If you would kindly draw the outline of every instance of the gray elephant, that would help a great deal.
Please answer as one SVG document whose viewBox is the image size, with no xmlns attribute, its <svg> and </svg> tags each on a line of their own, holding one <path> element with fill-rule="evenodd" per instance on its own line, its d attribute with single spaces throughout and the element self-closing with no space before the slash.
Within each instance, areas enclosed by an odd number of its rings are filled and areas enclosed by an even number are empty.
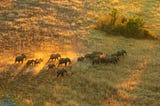
<svg viewBox="0 0 160 106">
<path fill-rule="evenodd" d="M 28 60 L 26 64 L 28 66 L 33 65 L 34 64 L 34 60 L 32 59 L 30 60 Z"/>
<path fill-rule="evenodd" d="M 95 57 L 92 61 L 92 65 L 97 64 L 103 63 L 102 62 L 102 58 L 98 57 Z"/>
<path fill-rule="evenodd" d="M 59 60 L 57 59 L 61 58 L 61 55 L 58 53 L 54 54 L 51 54 L 49 59 L 48 62 L 55 60 Z"/>
<path fill-rule="evenodd" d="M 91 60 L 95 58 L 96 57 L 101 57 L 99 56 L 103 55 L 103 53 L 98 51 L 93 51 L 92 53 L 88 54 L 87 53 L 84 57 L 87 59 L 90 59 Z"/>
<path fill-rule="evenodd" d="M 66 67 L 68 62 L 70 65 L 71 63 L 71 59 L 69 58 L 60 58 L 58 65 L 59 66 L 63 64 L 65 64 Z"/>
<path fill-rule="evenodd" d="M 34 62 L 35 66 L 37 64 L 39 64 L 44 61 L 43 60 L 42 58 L 38 58 L 40 59 L 35 59 Z"/>
<path fill-rule="evenodd" d="M 67 75 L 67 70 L 63 68 L 62 69 L 58 69 L 57 72 L 57 79 L 61 74 L 61 76 L 65 76 L 64 75 L 65 72 Z"/>
<path fill-rule="evenodd" d="M 104 63 L 114 63 L 115 64 L 119 61 L 118 57 L 114 56 L 108 56 L 104 59 Z"/>
<path fill-rule="evenodd" d="M 79 62 L 83 62 L 85 58 L 82 56 L 80 57 L 78 57 L 77 60 Z"/>
<path fill-rule="evenodd" d="M 48 70 L 53 69 L 55 68 L 55 64 L 51 63 L 52 64 L 48 64 Z"/>
<path fill-rule="evenodd" d="M 120 57 L 128 54 L 127 53 L 126 51 L 122 49 L 123 50 L 120 50 L 113 54 L 111 55 L 114 56 Z"/>
<path fill-rule="evenodd" d="M 23 63 L 24 59 L 26 59 L 26 55 L 25 54 L 21 54 L 21 55 L 16 57 L 15 62 L 16 64 L 16 62 L 21 63 L 19 62 Z"/>
</svg>

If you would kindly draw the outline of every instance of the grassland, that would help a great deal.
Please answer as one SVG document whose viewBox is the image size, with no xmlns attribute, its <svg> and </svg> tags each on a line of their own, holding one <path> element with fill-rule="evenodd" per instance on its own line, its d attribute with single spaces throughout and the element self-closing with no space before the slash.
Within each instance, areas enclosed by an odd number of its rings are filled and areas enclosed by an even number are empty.
<svg viewBox="0 0 160 106">
<path fill-rule="evenodd" d="M 160 79 L 160 71 L 159 73 L 160 65 L 160 44 L 159 40 L 150 40 L 144 39 L 141 40 L 110 35 L 100 31 L 94 30 L 90 27 L 95 23 L 97 19 L 107 12 L 108 12 L 113 8 L 117 8 L 123 15 L 139 16 L 145 19 L 147 26 L 152 32 L 158 36 L 160 36 L 160 22 L 159 18 L 160 14 L 160 1 L 142 0 L 141 1 L 135 0 L 92 0 L 88 1 L 72 0 L 69 1 L 65 0 L 61 1 L 49 0 L 15 0 L 0 1 L 0 79 L 0 98 L 8 98 L 15 102 L 20 106 L 98 106 L 156 106 L 160 105 L 160 87 L 159 83 Z M 128 52 L 127 56 L 121 59 L 119 63 L 115 65 L 111 64 L 105 65 L 104 64 L 92 66 L 89 62 L 80 63 L 75 62 L 77 57 L 96 50 L 110 54 L 122 48 Z M 56 78 L 55 72 L 46 71 L 46 62 L 48 59 L 50 54 L 56 52 L 61 53 L 63 57 L 70 57 L 73 61 L 71 71 L 73 75 L 60 78 Z M 23 52 L 30 58 L 40 58 L 41 57 L 45 60 L 40 65 L 26 70 L 23 64 L 14 64 L 15 57 Z"/>
</svg>

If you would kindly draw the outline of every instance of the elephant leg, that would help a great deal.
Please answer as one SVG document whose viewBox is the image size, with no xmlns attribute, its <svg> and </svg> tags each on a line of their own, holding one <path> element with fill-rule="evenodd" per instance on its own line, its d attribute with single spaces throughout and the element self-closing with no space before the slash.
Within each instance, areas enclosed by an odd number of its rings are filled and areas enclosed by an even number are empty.
<svg viewBox="0 0 160 106">
<path fill-rule="evenodd" d="M 60 74 L 58 72 L 57 77 L 58 78 Z"/>
<path fill-rule="evenodd" d="M 114 61 L 116 64 L 118 62 L 116 58 Z"/>
<path fill-rule="evenodd" d="M 68 77 L 68 74 L 66 70 L 65 72 Z"/>
<path fill-rule="evenodd" d="M 47 61 L 50 62 L 50 59 Z"/>
<path fill-rule="evenodd" d="M 62 72 L 61 74 L 62 78 L 64 76 L 64 72 Z"/>
</svg>

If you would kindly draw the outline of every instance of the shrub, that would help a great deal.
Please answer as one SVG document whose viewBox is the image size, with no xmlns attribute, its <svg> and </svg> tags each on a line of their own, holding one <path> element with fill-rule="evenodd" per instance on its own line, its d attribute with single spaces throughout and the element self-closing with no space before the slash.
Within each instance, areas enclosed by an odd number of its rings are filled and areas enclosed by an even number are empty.
<svg viewBox="0 0 160 106">
<path fill-rule="evenodd" d="M 104 16 L 98 20 L 95 26 L 96 26 L 95 28 L 99 30 L 106 31 L 104 32 L 116 35 L 121 35 L 126 37 L 139 38 L 137 39 L 144 38 L 155 38 L 153 39 L 157 38 L 151 34 L 149 30 L 145 29 L 144 28 L 145 22 L 142 18 L 136 17 L 131 17 L 127 18 L 121 15 L 119 15 L 117 10 L 115 9 L 113 9 L 109 14 Z"/>
<path fill-rule="evenodd" d="M 144 21 L 143 19 L 139 18 L 130 18 L 126 25 L 125 26 L 125 30 L 127 34 L 133 34 L 131 35 L 141 34 L 139 33 L 143 30 L 141 28 L 143 27 L 145 22 Z"/>
</svg>

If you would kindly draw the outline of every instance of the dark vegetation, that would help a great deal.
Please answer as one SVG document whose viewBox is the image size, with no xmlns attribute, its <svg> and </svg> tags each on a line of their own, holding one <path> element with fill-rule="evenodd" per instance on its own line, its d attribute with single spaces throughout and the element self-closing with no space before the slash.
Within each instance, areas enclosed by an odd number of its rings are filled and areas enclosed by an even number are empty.
<svg viewBox="0 0 160 106">
<path fill-rule="evenodd" d="M 135 17 L 130 17 L 124 16 L 121 14 L 119 14 L 117 9 L 113 9 L 112 11 L 98 20 L 95 26 L 95 29 L 97 29 L 105 32 L 111 34 L 116 35 L 120 35 L 128 38 L 143 39 L 157 39 L 157 37 L 151 33 L 152 32 L 148 30 L 150 29 L 146 29 L 145 26 L 145 20 L 144 22 L 143 18 Z"/>
</svg>

